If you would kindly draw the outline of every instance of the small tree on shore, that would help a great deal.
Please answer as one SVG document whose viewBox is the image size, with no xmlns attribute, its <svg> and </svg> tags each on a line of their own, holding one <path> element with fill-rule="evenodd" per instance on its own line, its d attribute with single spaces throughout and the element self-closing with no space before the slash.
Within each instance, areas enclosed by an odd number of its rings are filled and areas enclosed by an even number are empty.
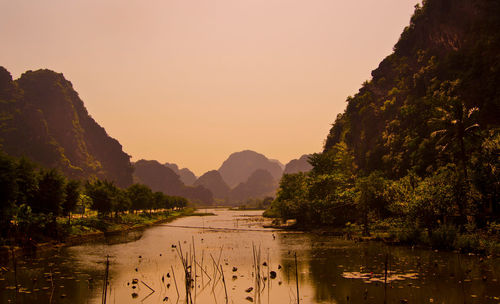
<svg viewBox="0 0 500 304">
<path fill-rule="evenodd" d="M 71 218 L 71 214 L 75 209 L 80 197 L 80 182 L 76 180 L 71 180 L 66 184 L 65 188 L 65 192 L 66 196 L 64 201 L 62 205 L 62 214 L 66 216 L 68 216 L 68 224 L 70 224 Z"/>
</svg>

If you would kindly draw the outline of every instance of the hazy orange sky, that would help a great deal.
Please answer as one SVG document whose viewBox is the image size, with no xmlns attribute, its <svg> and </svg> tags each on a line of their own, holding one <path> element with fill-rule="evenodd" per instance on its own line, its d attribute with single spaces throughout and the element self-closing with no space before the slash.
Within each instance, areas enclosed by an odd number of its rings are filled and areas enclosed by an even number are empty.
<svg viewBox="0 0 500 304">
<path fill-rule="evenodd" d="M 23 71 L 48 68 L 61 73 L 72 82 L 90 113 L 109 134 L 120 141 L 124 148 L 135 160 L 143 158 L 176 163 L 200 175 L 208 170 L 217 169 L 230 153 L 250 148 L 285 163 L 306 153 L 319 152 L 336 115 L 344 110 L 346 97 L 355 94 L 383 58 L 390 54 L 403 29 L 407 24 L 418 0 L 200 0 L 196 1 L 184 0 L 0 0 L 0 63 L 18 78 Z"/>
</svg>

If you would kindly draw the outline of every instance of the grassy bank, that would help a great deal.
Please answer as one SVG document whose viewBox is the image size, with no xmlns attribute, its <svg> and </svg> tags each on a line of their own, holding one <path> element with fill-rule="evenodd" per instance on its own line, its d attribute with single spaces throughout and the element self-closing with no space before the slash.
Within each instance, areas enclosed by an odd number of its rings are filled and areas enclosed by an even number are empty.
<svg viewBox="0 0 500 304">
<path fill-rule="evenodd" d="M 68 219 L 61 218 L 57 220 L 62 228 L 63 227 L 66 237 L 80 236 L 91 233 L 97 233 L 101 232 L 106 233 L 110 233 L 139 228 L 155 224 L 157 223 L 170 221 L 179 217 L 193 215 L 195 210 L 192 208 L 185 208 L 181 210 L 165 211 L 149 213 L 147 212 L 122 214 L 112 217 L 99 217 L 95 216 L 80 218 L 73 218 L 68 225 Z"/>
<path fill-rule="evenodd" d="M 175 210 L 152 212 L 127 213 L 121 214 L 111 217 L 98 217 L 97 215 L 84 217 L 72 218 L 69 222 L 67 218 L 57 218 L 57 230 L 56 237 L 51 238 L 44 235 L 31 235 L 28 242 L 25 238 L 14 240 L 9 240 L 10 245 L 5 245 L 0 247 L 0 255 L 6 255 L 13 250 L 17 254 L 28 253 L 34 250 L 49 249 L 58 246 L 75 245 L 104 238 L 107 235 L 120 233 L 143 228 L 161 223 L 169 222 L 175 219 L 186 216 L 199 216 L 212 215 L 208 213 L 196 213 L 194 208 L 184 208 L 179 210 Z"/>
</svg>

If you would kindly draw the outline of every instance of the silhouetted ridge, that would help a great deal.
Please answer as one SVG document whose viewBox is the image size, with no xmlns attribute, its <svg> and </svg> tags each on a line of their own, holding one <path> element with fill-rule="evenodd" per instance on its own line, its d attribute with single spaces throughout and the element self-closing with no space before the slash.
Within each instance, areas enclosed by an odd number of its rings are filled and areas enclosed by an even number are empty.
<svg viewBox="0 0 500 304">
<path fill-rule="evenodd" d="M 247 181 L 238 185 L 238 186 L 231 190 L 230 197 L 232 202 L 243 202 L 249 199 L 262 198 L 269 196 L 274 196 L 275 192 L 277 188 L 277 183 L 274 179 L 272 175 L 266 170 L 258 169 L 251 174 Z"/>
<path fill-rule="evenodd" d="M 312 165 L 309 162 L 309 157 L 312 155 L 302 155 L 299 159 L 295 159 L 286 164 L 283 174 L 291 174 L 301 172 L 308 172 L 312 169 Z"/>
<path fill-rule="evenodd" d="M 134 163 L 134 169 L 135 167 L 134 175 L 136 179 L 136 182 L 142 183 L 150 187 L 154 191 L 159 191 L 168 195 L 181 196 L 185 197 L 193 203 L 198 204 L 209 205 L 213 203 L 213 196 L 210 190 L 202 186 L 188 186 L 184 185 L 177 174 L 169 167 L 161 164 L 155 160 L 140 160 Z"/>
<path fill-rule="evenodd" d="M 181 180 L 184 184 L 188 186 L 192 186 L 195 182 L 197 179 L 196 175 L 191 171 L 187 168 L 185 168 L 179 169 L 178 165 L 173 163 L 165 163 L 165 166 L 167 166 L 171 169 L 178 175 L 179 175 Z"/>
<path fill-rule="evenodd" d="M 253 151 L 246 150 L 244 151 L 238 152 L 231 154 L 218 170 L 222 177 L 229 187 L 234 187 L 241 183 L 246 181 L 255 170 L 262 169 L 266 170 L 270 173 L 274 180 L 279 180 L 283 172 L 281 166 L 275 162 L 270 160 L 263 155 Z"/>
<path fill-rule="evenodd" d="M 2 128 L 0 132 L 0 141 L 4 150 L 14 156 L 25 156 L 47 167 L 53 167 L 61 169 L 64 174 L 71 178 L 88 178 L 93 176 L 113 181 L 122 188 L 132 184 L 132 168 L 130 162 L 130 156 L 124 153 L 121 145 L 90 117 L 82 101 L 70 82 L 65 79 L 63 75 L 49 70 L 28 71 L 14 82 L 6 69 L 1 68 L 0 75 L 0 115 L 4 118 Z"/>
<path fill-rule="evenodd" d="M 228 197 L 230 190 L 229 186 L 225 183 L 221 176 L 219 172 L 215 170 L 207 172 L 200 177 L 194 184 L 196 186 L 202 186 L 210 190 L 213 194 L 214 198 L 222 199 L 226 199 Z"/>
</svg>

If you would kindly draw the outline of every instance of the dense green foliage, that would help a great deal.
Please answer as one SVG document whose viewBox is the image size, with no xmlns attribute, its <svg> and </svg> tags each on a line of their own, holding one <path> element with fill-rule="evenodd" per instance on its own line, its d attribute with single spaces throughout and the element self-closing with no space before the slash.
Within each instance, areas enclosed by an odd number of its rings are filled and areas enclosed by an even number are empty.
<svg viewBox="0 0 500 304">
<path fill-rule="evenodd" d="M 424 0 L 422 7 L 417 6 L 410 25 L 404 31 L 392 54 L 386 58 L 354 97 L 349 97 L 346 111 L 338 116 L 329 133 L 323 152 L 312 156 L 309 161 L 313 167 L 312 172 L 286 175 L 282 178 L 279 190 L 270 212 L 284 219 L 296 219 L 299 225 L 345 227 L 356 223 L 362 226 L 365 233 L 374 221 L 393 220 L 404 224 L 410 230 L 426 230 L 437 239 L 439 234 L 451 233 L 447 227 L 456 227 L 461 234 L 469 227 L 488 229 L 498 219 L 500 209 L 500 51 L 500 3 L 495 0 Z"/>
<path fill-rule="evenodd" d="M 109 136 L 104 129 L 95 122 L 88 112 L 71 83 L 65 79 L 63 75 L 49 70 L 27 71 L 18 80 L 13 80 L 9 72 L 0 66 L 0 147 L 11 156 L 19 157 L 25 156 L 49 168 L 57 168 L 67 176 L 76 179 L 97 178 L 111 180 L 121 187 L 126 187 L 132 184 L 132 168 L 130 162 L 130 156 L 123 152 L 122 147 L 119 142 Z"/>
<path fill-rule="evenodd" d="M 68 179 L 55 169 L 48 169 L 40 168 L 25 158 L 15 159 L 0 152 L 0 240 L 22 243 L 32 239 L 59 238 L 65 227 L 58 223 L 57 218 L 61 216 L 67 216 L 71 220 L 71 215 L 80 206 L 78 213 L 83 214 L 88 209 L 97 211 L 100 218 L 116 217 L 121 214 L 135 212 L 141 210 L 154 211 L 184 208 L 188 202 L 184 197 L 168 196 L 161 192 L 153 192 L 149 187 L 139 184 L 134 184 L 127 188 L 123 189 L 108 181 L 96 179 L 87 181 L 84 186 L 78 181 Z"/>
</svg>

